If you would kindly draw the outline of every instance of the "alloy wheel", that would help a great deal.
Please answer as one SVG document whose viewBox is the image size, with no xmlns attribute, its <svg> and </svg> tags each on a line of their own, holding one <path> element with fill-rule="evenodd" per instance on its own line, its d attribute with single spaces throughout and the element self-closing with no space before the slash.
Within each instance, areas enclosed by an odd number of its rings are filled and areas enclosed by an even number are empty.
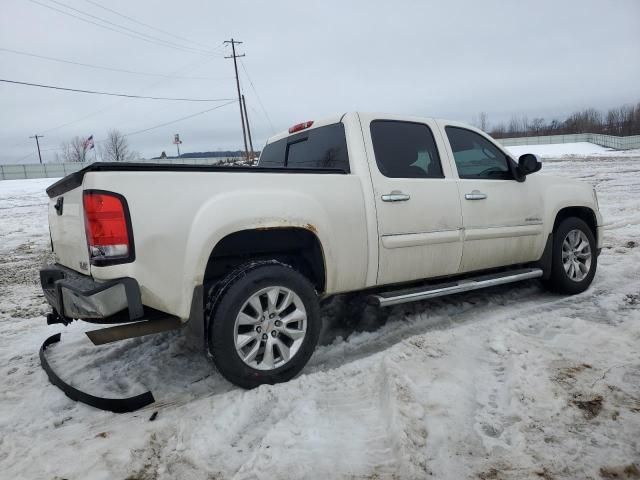
<svg viewBox="0 0 640 480">
<path fill-rule="evenodd" d="M 303 303 L 299 296 L 291 289 L 281 286 L 272 286 L 260 290 L 251 295 L 242 306 L 235 320 L 235 345 L 237 353 L 244 363 L 255 369 L 262 370 L 272 370 L 287 364 L 299 350 L 304 340 L 307 329 L 307 314 Z"/>
</svg>

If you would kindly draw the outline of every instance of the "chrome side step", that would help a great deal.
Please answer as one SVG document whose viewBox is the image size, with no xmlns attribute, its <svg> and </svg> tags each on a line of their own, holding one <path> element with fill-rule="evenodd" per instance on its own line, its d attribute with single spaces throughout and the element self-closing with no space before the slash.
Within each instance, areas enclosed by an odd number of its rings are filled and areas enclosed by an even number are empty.
<svg viewBox="0 0 640 480">
<path fill-rule="evenodd" d="M 405 303 L 429 299 L 452 294 L 459 293 L 530 279 L 538 278 L 543 275 L 543 271 L 538 268 L 526 268 L 510 271 L 473 277 L 445 283 L 401 290 L 378 293 L 368 297 L 370 302 L 381 307 L 385 307 Z"/>
<path fill-rule="evenodd" d="M 101 345 L 127 339 L 178 329 L 183 327 L 184 325 L 179 318 L 172 316 L 167 316 L 157 319 L 140 321 L 111 327 L 88 331 L 86 333 L 87 337 L 91 340 L 94 345 Z"/>
</svg>

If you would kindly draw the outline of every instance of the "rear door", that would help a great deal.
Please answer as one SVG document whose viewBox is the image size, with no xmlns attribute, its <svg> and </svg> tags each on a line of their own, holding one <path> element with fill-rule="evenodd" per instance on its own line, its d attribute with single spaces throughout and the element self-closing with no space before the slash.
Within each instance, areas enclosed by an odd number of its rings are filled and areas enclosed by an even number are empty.
<svg viewBox="0 0 640 480">
<path fill-rule="evenodd" d="M 443 135 L 448 139 L 447 149 L 457 173 L 464 226 L 464 244 L 460 273 L 510 265 L 537 260 L 543 238 L 543 197 L 531 181 L 518 182 L 513 175 L 514 162 L 491 139 L 484 134 L 459 124 L 441 124 Z"/>
<path fill-rule="evenodd" d="M 456 182 L 445 154 L 442 162 L 444 144 L 434 121 L 425 119 L 408 120 L 392 116 L 378 117 L 361 113 L 360 118 L 374 191 L 378 224 L 379 246 L 379 265 L 377 281 L 379 285 L 452 274 L 458 271 L 462 253 L 462 222 L 461 209 Z"/>
<path fill-rule="evenodd" d="M 48 213 L 50 233 L 55 255 L 55 262 L 69 268 L 84 274 L 89 274 L 90 265 L 86 237 L 82 201 L 83 189 L 79 186 L 49 199 L 49 208 Z"/>
</svg>

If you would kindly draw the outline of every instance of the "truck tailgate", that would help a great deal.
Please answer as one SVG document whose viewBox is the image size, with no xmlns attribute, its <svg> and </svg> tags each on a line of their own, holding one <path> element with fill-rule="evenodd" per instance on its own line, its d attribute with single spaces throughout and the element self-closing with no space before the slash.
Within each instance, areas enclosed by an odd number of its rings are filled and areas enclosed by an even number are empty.
<svg viewBox="0 0 640 480">
<path fill-rule="evenodd" d="M 66 267 L 85 274 L 89 274 L 90 264 L 86 238 L 82 200 L 83 189 L 81 185 L 58 195 L 50 198 L 48 216 L 51 236 L 56 262 Z"/>
</svg>

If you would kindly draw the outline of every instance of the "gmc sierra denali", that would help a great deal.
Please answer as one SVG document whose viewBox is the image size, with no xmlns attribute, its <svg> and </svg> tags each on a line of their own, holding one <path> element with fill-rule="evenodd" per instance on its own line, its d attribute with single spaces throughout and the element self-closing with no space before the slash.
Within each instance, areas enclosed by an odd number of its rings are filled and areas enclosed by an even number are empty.
<svg viewBox="0 0 640 480">
<path fill-rule="evenodd" d="M 319 301 L 339 293 L 364 291 L 370 303 L 382 307 L 537 277 L 552 291 L 573 295 L 587 289 L 594 276 L 602 240 L 602 221 L 594 188 L 576 181 L 537 174 L 542 165 L 532 153 L 513 160 L 508 152 L 482 131 L 457 122 L 392 115 L 349 113 L 320 121 L 300 123 L 268 140 L 256 167 L 227 167 L 130 163 L 95 163 L 49 186 L 49 222 L 55 264 L 41 269 L 42 288 L 53 309 L 47 322 L 66 324 L 73 319 L 119 324 L 110 334 L 115 339 L 155 331 L 167 321 L 186 329 L 210 355 L 223 377 L 244 388 L 285 381 L 300 372 L 313 353 L 320 331 Z"/>
</svg>

